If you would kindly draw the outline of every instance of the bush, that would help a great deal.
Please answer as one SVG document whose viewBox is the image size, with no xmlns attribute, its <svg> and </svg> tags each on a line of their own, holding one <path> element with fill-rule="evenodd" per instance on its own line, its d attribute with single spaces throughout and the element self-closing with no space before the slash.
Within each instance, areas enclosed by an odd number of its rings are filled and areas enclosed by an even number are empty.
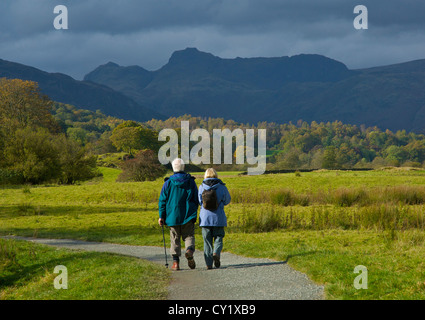
<svg viewBox="0 0 425 320">
<path fill-rule="evenodd" d="M 310 203 L 310 198 L 308 195 L 300 194 L 296 194 L 292 191 L 288 189 L 282 189 L 284 190 L 279 190 L 271 192 L 270 195 L 270 203 L 285 206 L 299 205 L 304 206 L 308 206 Z"/>
<path fill-rule="evenodd" d="M 333 197 L 332 202 L 336 205 L 343 207 L 349 207 L 355 204 L 365 204 L 363 203 L 367 201 L 368 196 L 365 191 L 360 189 L 355 189 L 341 188 L 334 191 L 332 197 Z"/>
<path fill-rule="evenodd" d="M 23 183 L 24 183 L 24 179 L 23 175 L 19 172 L 11 170 L 5 169 L 0 168 L 0 185 L 19 185 Z"/>
<path fill-rule="evenodd" d="M 96 156 L 87 156 L 84 148 L 80 147 L 78 143 L 67 139 L 65 135 L 56 135 L 43 128 L 26 128 L 17 130 L 14 135 L 5 142 L 5 147 L 3 153 L 5 159 L 4 163 L 4 167 L 0 173 L 0 183 L 17 184 L 27 183 L 38 184 L 49 182 L 57 182 L 65 184 L 71 184 L 77 181 L 87 180 L 96 176 Z"/>
<path fill-rule="evenodd" d="M 393 200 L 408 205 L 417 205 L 425 203 L 425 189 L 420 186 L 396 186 L 391 188 L 387 188 L 384 192 L 386 197 L 389 200 Z"/>
<path fill-rule="evenodd" d="M 22 175 L 25 182 L 36 184 L 54 180 L 58 178 L 60 174 L 60 166 L 59 155 L 54 142 L 54 136 L 47 129 L 41 128 L 34 129 L 29 127 L 17 130 L 12 138 L 8 139 L 5 144 L 4 155 L 7 164 L 7 168 L 12 171 L 17 172 Z"/>
<path fill-rule="evenodd" d="M 166 173 L 166 168 L 159 163 L 157 155 L 154 151 L 150 150 L 145 150 L 140 152 L 136 155 L 134 159 L 129 159 L 122 163 L 121 168 L 123 171 L 119 176 L 117 180 L 119 182 L 124 182 L 133 181 L 137 182 L 148 181 L 153 181 L 162 176 Z"/>
<path fill-rule="evenodd" d="M 294 195 L 292 191 L 288 190 L 281 190 L 273 192 L 270 196 L 272 205 L 273 204 L 278 204 L 284 206 L 289 206 L 294 204 Z"/>
<path fill-rule="evenodd" d="M 97 156 L 90 156 L 86 154 L 86 150 L 78 144 L 78 142 L 68 139 L 64 136 L 61 136 L 56 142 L 60 151 L 60 155 L 59 157 L 61 169 L 61 173 L 58 181 L 63 184 L 73 184 L 78 181 L 82 181 L 91 179 L 99 175 L 96 164 L 97 160 Z"/>
</svg>

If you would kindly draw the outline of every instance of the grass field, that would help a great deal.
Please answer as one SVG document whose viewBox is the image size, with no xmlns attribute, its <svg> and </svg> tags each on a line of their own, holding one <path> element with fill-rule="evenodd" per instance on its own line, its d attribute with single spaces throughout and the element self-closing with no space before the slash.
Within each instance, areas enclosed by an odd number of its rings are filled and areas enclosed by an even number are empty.
<svg viewBox="0 0 425 320">
<path fill-rule="evenodd" d="M 165 299 L 167 295 L 167 289 L 170 274 L 158 265 L 139 259 L 104 253 L 86 252 L 78 252 L 69 250 L 52 248 L 22 241 L 0 239 L 0 299 L 21 300 L 89 300 L 93 299 L 100 300 L 121 299 L 126 300 L 141 299 L 145 300 L 154 299 Z M 55 267 L 59 265 L 65 265 L 69 274 L 67 290 L 58 290 L 53 287 L 54 280 L 60 273 L 54 273 Z"/>
<path fill-rule="evenodd" d="M 313 280 L 325 285 L 326 298 L 331 299 L 425 299 L 425 266 L 423 260 L 425 252 L 425 183 L 425 171 L 401 169 L 358 172 L 350 171 L 318 171 L 309 173 L 244 176 L 234 172 L 219 173 L 231 192 L 232 202 L 226 209 L 229 222 L 223 250 L 252 257 L 264 257 L 286 261 L 297 270 L 304 272 Z M 162 232 L 157 225 L 157 203 L 163 180 L 140 183 L 115 183 L 119 170 L 101 168 L 104 177 L 80 185 L 68 186 L 28 186 L 6 187 L 0 189 L 0 235 L 14 235 L 59 238 L 69 238 L 127 244 L 162 246 Z M 353 282 L 357 275 L 353 271 L 358 264 L 368 268 L 368 290 L 354 289 Z M 26 290 L 26 285 L 21 289 L 1 288 L 8 293 L 1 298 L 20 298 L 19 290 Z M 202 237 L 198 226 L 197 231 L 197 250 L 202 250 Z M 167 276 L 161 273 L 149 275 L 154 283 L 157 276 L 160 282 Z M 199 186 L 203 173 L 193 173 Z M 160 289 L 151 299 L 164 297 Z"/>
</svg>

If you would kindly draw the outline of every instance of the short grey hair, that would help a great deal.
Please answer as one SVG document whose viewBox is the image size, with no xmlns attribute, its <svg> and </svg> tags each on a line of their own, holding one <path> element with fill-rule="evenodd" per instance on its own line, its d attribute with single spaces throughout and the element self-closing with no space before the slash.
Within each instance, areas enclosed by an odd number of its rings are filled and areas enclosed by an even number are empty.
<svg viewBox="0 0 425 320">
<path fill-rule="evenodd" d="M 173 160 L 172 165 L 173 171 L 176 172 L 184 171 L 185 165 L 183 160 L 179 158 L 175 158 L 177 159 Z"/>
</svg>

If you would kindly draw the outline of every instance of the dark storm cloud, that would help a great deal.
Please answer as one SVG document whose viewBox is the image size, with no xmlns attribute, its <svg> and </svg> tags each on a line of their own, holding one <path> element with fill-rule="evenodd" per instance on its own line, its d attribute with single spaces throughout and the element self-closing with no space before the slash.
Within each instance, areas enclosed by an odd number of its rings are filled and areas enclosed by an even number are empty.
<svg viewBox="0 0 425 320">
<path fill-rule="evenodd" d="M 0 58 L 27 64 L 52 72 L 63 72 L 79 78 L 100 64 L 111 60 L 123 65 L 137 64 L 151 70 L 156 69 L 165 64 L 173 51 L 192 46 L 225 58 L 261 56 L 279 56 L 303 53 L 319 53 L 341 61 L 354 68 L 401 62 L 414 59 L 425 58 L 425 2 L 414 0 L 365 1 L 337 0 L 131 0 L 2 0 L 0 4 Z M 61 3 L 69 8 L 69 31 L 56 31 L 53 27 L 53 8 Z M 355 30 L 353 26 L 354 7 L 359 4 L 367 5 L 369 12 L 369 30 Z"/>
</svg>

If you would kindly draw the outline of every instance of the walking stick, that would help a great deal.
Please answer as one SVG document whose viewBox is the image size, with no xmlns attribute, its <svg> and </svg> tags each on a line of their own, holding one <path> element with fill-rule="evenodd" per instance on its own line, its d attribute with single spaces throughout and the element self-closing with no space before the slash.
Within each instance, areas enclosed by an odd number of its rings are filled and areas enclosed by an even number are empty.
<svg viewBox="0 0 425 320">
<path fill-rule="evenodd" d="M 164 246 L 165 258 L 166 264 L 165 262 L 165 267 L 168 268 L 167 254 L 166 251 L 165 237 L 164 232 L 164 224 L 162 224 L 162 228 L 163 240 Z"/>
</svg>

